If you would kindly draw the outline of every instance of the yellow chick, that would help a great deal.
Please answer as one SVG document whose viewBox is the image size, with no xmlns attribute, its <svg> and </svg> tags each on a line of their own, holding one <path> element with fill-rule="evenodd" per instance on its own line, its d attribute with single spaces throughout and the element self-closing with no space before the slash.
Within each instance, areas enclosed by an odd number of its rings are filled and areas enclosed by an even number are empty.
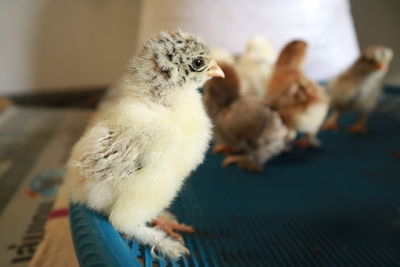
<svg viewBox="0 0 400 267">
<path fill-rule="evenodd" d="M 276 54 L 270 42 L 261 35 L 256 35 L 248 41 L 245 52 L 238 57 L 237 67 L 241 81 L 241 95 L 251 95 L 259 97 L 264 97 L 265 91 L 265 87 L 271 76 L 276 58 Z"/>
<path fill-rule="evenodd" d="M 166 235 L 160 228 L 171 234 L 171 228 L 184 230 L 185 228 L 164 216 L 157 218 L 171 203 L 187 177 L 203 160 L 211 135 L 211 123 L 203 107 L 201 95 L 197 90 L 211 77 L 223 77 L 223 72 L 211 57 L 208 47 L 195 37 L 181 32 L 163 32 L 146 43 L 137 57 L 132 60 L 113 100 L 101 108 L 84 134 L 74 147 L 68 163 L 67 181 L 72 201 L 76 203 L 81 203 L 96 211 L 107 215 L 111 223 L 118 231 L 136 239 L 139 243 L 149 245 L 168 257 L 177 258 L 189 253 L 183 243 Z M 157 227 L 149 227 L 151 221 Z"/>
</svg>

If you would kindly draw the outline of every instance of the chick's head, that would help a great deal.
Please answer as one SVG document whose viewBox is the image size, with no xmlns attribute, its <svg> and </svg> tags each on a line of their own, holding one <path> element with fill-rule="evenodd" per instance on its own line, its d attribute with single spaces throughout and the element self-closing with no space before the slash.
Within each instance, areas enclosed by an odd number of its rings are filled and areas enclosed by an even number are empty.
<svg viewBox="0 0 400 267">
<path fill-rule="evenodd" d="M 245 54 L 249 57 L 253 59 L 261 58 L 266 60 L 270 60 L 271 62 L 275 61 L 276 57 L 275 52 L 272 46 L 268 40 L 261 35 L 256 35 L 251 38 L 248 42 L 246 46 L 246 50 Z"/>
<path fill-rule="evenodd" d="M 360 62 L 364 67 L 366 70 L 373 71 L 379 71 L 383 70 L 383 71 L 387 70 L 388 66 L 390 63 L 393 57 L 393 53 L 392 49 L 379 45 L 373 45 L 375 46 L 370 46 L 365 49 L 362 54 L 360 58 Z"/>
<path fill-rule="evenodd" d="M 298 40 L 294 40 L 296 41 L 292 41 L 285 46 L 281 51 L 276 64 L 277 67 L 281 67 L 298 69 L 302 68 L 306 55 L 307 49 L 307 43 L 304 41 Z"/>
<path fill-rule="evenodd" d="M 158 90 L 163 90 L 173 88 L 187 88 L 187 85 L 195 86 L 196 88 L 201 87 L 210 77 L 224 77 L 223 72 L 212 58 L 209 49 L 207 45 L 194 36 L 178 31 L 176 32 L 162 32 L 153 38 L 146 42 L 137 59 L 132 62 L 131 67 L 132 72 L 139 76 L 140 81 L 145 81 L 153 85 Z"/>
</svg>

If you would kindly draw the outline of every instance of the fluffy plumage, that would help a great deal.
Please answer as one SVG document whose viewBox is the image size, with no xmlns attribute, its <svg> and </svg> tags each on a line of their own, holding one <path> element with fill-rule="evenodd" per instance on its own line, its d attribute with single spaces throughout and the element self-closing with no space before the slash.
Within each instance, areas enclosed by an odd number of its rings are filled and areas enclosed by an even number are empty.
<svg viewBox="0 0 400 267">
<path fill-rule="evenodd" d="M 354 132 L 361 132 L 365 131 L 365 126 L 368 114 L 374 107 L 381 92 L 382 86 L 382 81 L 387 71 L 393 56 L 392 50 L 382 46 L 370 46 L 364 50 L 360 56 L 349 69 L 340 74 L 329 83 L 328 88 L 331 98 L 332 107 L 334 110 L 324 126 L 325 129 L 338 129 L 337 121 L 341 112 L 354 111 L 358 113 L 359 118 L 349 129 Z"/>
<path fill-rule="evenodd" d="M 286 128 L 283 124 L 277 112 L 273 111 L 266 106 L 260 98 L 246 95 L 240 95 L 240 84 L 238 74 L 233 65 L 229 65 L 225 63 L 219 63 L 225 74 L 225 79 L 214 78 L 207 82 L 205 86 L 205 90 L 204 101 L 206 109 L 214 124 L 214 128 L 215 152 L 225 151 L 236 155 L 229 155 L 224 161 L 223 165 L 227 165 L 231 163 L 236 163 L 243 168 L 252 171 L 261 171 L 265 162 L 272 157 L 278 154 L 286 148 L 286 139 L 288 132 Z"/>
<path fill-rule="evenodd" d="M 298 132 L 305 134 L 298 144 L 304 147 L 311 145 L 320 145 L 316 136 L 328 110 L 328 99 L 322 88 L 304 75 L 302 69 L 306 54 L 307 44 L 303 41 L 292 41 L 284 47 L 279 56 L 266 91 L 266 103 L 279 112 L 285 125 L 291 130 L 292 137 Z"/>
<path fill-rule="evenodd" d="M 211 59 L 207 46 L 196 38 L 181 32 L 160 34 L 147 42 L 137 57 L 130 62 L 127 72 L 118 86 L 112 100 L 102 107 L 82 137 L 74 147 L 68 165 L 67 181 L 69 185 L 72 201 L 85 204 L 90 208 L 107 215 L 113 226 L 119 231 L 133 237 L 142 244 L 148 244 L 171 258 L 177 258 L 188 252 L 182 243 L 168 237 L 159 230 L 146 225 L 169 206 L 185 179 L 202 161 L 211 136 L 211 124 L 202 104 L 201 96 L 197 89 L 211 76 L 222 75 L 221 69 Z"/>
<path fill-rule="evenodd" d="M 263 36 L 257 35 L 249 40 L 245 51 L 239 58 L 237 64 L 241 79 L 241 93 L 245 95 L 251 95 L 261 97 L 263 97 L 265 93 L 265 88 L 271 76 L 273 68 L 276 58 L 276 54 L 270 43 Z"/>
</svg>

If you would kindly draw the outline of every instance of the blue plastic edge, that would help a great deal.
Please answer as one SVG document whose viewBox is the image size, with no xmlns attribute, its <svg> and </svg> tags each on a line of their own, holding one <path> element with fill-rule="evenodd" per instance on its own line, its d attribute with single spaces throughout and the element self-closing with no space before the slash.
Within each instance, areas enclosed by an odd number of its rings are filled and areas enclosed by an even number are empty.
<svg viewBox="0 0 400 267">
<path fill-rule="evenodd" d="M 107 267 L 125 267 L 129 266 L 140 267 L 141 265 L 129 250 L 129 248 L 116 230 L 109 223 L 106 217 L 103 216 L 86 208 L 85 206 L 77 204 L 70 204 L 70 225 L 73 242 L 77 258 L 81 267 L 98 267 L 102 266 Z"/>
</svg>

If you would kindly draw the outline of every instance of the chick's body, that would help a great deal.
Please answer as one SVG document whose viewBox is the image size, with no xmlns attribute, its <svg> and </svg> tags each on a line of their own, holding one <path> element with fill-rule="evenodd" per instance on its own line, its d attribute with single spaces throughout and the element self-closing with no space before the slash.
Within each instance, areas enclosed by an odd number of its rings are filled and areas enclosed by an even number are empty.
<svg viewBox="0 0 400 267">
<path fill-rule="evenodd" d="M 340 74 L 329 83 L 328 88 L 331 98 L 331 103 L 334 110 L 332 114 L 325 124 L 323 128 L 338 129 L 337 122 L 340 113 L 350 111 L 358 113 L 359 117 L 355 124 L 349 128 L 355 132 L 361 132 L 365 130 L 366 117 L 375 106 L 382 89 L 382 81 L 387 71 L 390 62 L 393 56 L 393 52 L 388 48 L 381 46 L 371 46 L 366 49 L 355 63 L 346 71 Z"/>
<path fill-rule="evenodd" d="M 84 203 L 96 210 L 111 215 L 111 221 L 115 224 L 122 219 L 120 229 L 124 228 L 123 224 L 136 224 L 135 218 L 141 221 L 148 221 L 169 205 L 183 181 L 194 168 L 202 161 L 209 139 L 211 125 L 203 109 L 199 93 L 193 90 L 177 92 L 173 105 L 169 107 L 152 103 L 147 103 L 137 99 L 124 100 L 103 114 L 98 115 L 97 120 L 76 145 L 71 157 L 70 164 L 74 173 L 71 177 L 76 184 L 72 193 L 73 200 Z M 113 214 L 118 203 L 122 206 L 124 216 L 118 215 L 118 219 L 113 220 Z M 135 216 L 128 212 L 129 208 L 135 210 Z M 80 179 L 82 173 L 87 174 Z"/>
<path fill-rule="evenodd" d="M 236 163 L 241 167 L 253 171 L 260 171 L 267 160 L 281 152 L 286 148 L 286 138 L 288 133 L 287 129 L 283 124 L 278 114 L 267 107 L 260 98 L 251 96 L 244 96 L 240 95 L 240 85 L 236 70 L 232 65 L 220 64 L 225 74 L 225 80 L 215 78 L 206 83 L 204 100 L 207 111 L 211 118 L 214 124 L 214 135 L 216 144 L 231 148 L 238 155 L 230 155 L 225 159 L 224 164 Z"/>
<path fill-rule="evenodd" d="M 221 75 L 219 67 L 210 60 L 207 47 L 193 37 L 179 33 L 163 33 L 147 43 L 139 56 L 131 62 L 131 66 L 112 101 L 101 109 L 92 122 L 84 135 L 75 146 L 70 159 L 67 178 L 70 188 L 72 201 L 87 205 L 92 209 L 108 215 L 111 223 L 117 230 L 135 238 L 141 243 L 150 245 L 169 257 L 176 258 L 188 252 L 182 243 L 165 236 L 163 232 L 145 225 L 169 206 L 185 179 L 202 161 L 209 142 L 211 131 L 211 124 L 206 114 L 197 88 L 208 79 L 206 73 Z"/>
<path fill-rule="evenodd" d="M 327 96 L 321 87 L 306 77 L 302 71 L 302 67 L 306 52 L 307 44 L 302 41 L 294 41 L 285 46 L 280 54 L 270 81 L 267 86 L 266 101 L 271 107 L 279 112 L 285 124 L 291 131 L 291 135 L 294 136 L 296 132 L 304 133 L 305 137 L 302 143 L 303 146 L 312 145 L 320 145 L 316 135 L 328 111 L 329 103 Z"/>
<path fill-rule="evenodd" d="M 265 87 L 271 76 L 273 68 L 276 58 L 276 54 L 268 40 L 263 37 L 258 35 L 250 39 L 247 45 L 246 50 L 238 59 L 238 68 L 241 78 L 241 94 L 246 95 L 251 95 L 261 97 L 263 97 L 265 93 Z"/>
</svg>

